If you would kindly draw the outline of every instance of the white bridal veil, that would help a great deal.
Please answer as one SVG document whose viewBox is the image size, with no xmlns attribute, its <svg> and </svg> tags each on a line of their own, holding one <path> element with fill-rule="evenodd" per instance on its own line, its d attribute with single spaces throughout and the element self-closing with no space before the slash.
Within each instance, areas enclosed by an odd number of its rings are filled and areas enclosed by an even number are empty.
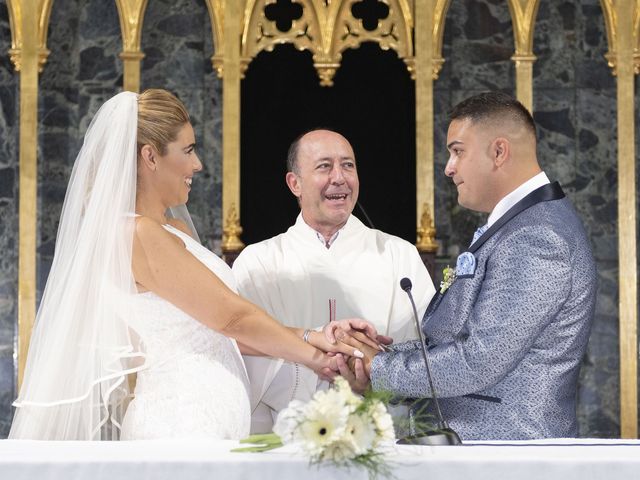
<svg viewBox="0 0 640 480">
<path fill-rule="evenodd" d="M 63 207 L 58 231 L 54 259 L 38 312 L 32 336 L 23 384 L 15 405 L 17 409 L 9 438 L 91 440 L 118 438 L 119 428 L 129 395 L 127 375 L 142 368 L 144 354 L 137 349 L 135 339 L 131 338 L 126 319 L 130 316 L 128 297 L 136 292 L 131 269 L 131 256 L 135 209 L 136 173 L 137 94 L 124 91 L 109 100 L 98 111 L 86 133 L 83 145 L 74 165 Z"/>
</svg>

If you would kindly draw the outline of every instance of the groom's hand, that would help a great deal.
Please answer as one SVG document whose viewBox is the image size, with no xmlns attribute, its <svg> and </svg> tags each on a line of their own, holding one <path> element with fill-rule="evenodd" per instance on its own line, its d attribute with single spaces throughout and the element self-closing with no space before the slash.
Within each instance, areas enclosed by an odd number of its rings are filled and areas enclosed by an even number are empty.
<svg viewBox="0 0 640 480">
<path fill-rule="evenodd" d="M 356 372 L 354 366 L 355 357 L 361 359 L 367 375 L 369 375 L 371 362 L 374 356 L 384 350 L 380 345 L 376 344 L 375 348 L 369 345 L 369 344 L 362 341 L 364 335 L 360 332 L 353 332 L 350 334 L 341 334 L 339 331 L 337 335 L 338 343 L 344 345 L 343 349 L 353 348 L 363 353 L 363 355 L 353 356 L 347 359 L 352 371 Z"/>
</svg>

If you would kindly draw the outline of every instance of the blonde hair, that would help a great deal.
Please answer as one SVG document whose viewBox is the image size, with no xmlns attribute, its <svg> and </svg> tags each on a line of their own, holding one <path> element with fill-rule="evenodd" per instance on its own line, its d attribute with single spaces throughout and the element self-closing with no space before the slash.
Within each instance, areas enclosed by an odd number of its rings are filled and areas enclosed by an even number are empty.
<svg viewBox="0 0 640 480">
<path fill-rule="evenodd" d="M 189 115 L 183 103 L 171 93 L 162 89 L 148 89 L 141 93 L 138 98 L 137 152 L 139 156 L 144 145 L 151 145 L 160 155 L 164 155 L 168 144 L 175 141 L 180 130 L 185 124 L 190 122 Z"/>
</svg>

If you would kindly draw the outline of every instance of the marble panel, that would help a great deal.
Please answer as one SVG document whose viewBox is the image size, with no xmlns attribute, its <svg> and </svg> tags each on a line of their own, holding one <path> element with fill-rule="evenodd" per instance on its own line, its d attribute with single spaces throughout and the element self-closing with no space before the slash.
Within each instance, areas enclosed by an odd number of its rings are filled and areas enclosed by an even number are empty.
<svg viewBox="0 0 640 480">
<path fill-rule="evenodd" d="M 203 107 L 202 122 L 202 139 L 199 143 L 199 154 L 205 167 L 202 173 L 194 196 L 200 199 L 200 207 L 194 211 L 194 221 L 201 235 L 201 239 L 205 245 L 216 253 L 221 254 L 220 246 L 222 235 L 222 214 L 221 210 L 222 200 L 222 81 L 213 70 L 209 59 L 214 53 L 210 22 L 207 15 L 204 27 L 204 41 L 205 73 L 202 103 Z"/>
<path fill-rule="evenodd" d="M 96 0 L 60 0 L 55 2 L 51 14 L 49 36 L 49 46 L 51 54 L 40 79 L 39 112 L 39 196 L 38 293 L 44 286 L 52 259 L 60 213 L 72 167 L 81 146 L 84 134 L 93 116 L 103 102 L 118 92 L 122 81 L 122 65 L 118 55 L 122 48 L 119 20 L 115 3 Z"/>
<path fill-rule="evenodd" d="M 43 71 L 40 76 L 40 88 L 63 88 L 76 85 L 80 59 L 79 54 L 79 42 L 77 41 L 78 29 L 80 18 L 79 14 L 85 1 L 79 0 L 60 0 L 53 3 L 50 17 L 48 39 L 47 43 L 50 53 Z"/>
<path fill-rule="evenodd" d="M 12 416 L 11 403 L 15 396 L 15 367 L 13 353 L 17 330 L 18 236 L 18 189 L 19 167 L 18 145 L 19 139 L 19 77 L 14 70 L 8 55 L 4 54 L 0 56 L 0 253 L 0 328 L 0 439 L 7 436 Z M 6 52 L 11 46 L 11 37 L 7 5 L 3 1 L 0 5 L 0 52 Z"/>
<path fill-rule="evenodd" d="M 606 64 L 603 56 L 608 50 L 605 24 L 599 0 L 585 0 L 575 3 L 579 5 L 576 10 L 576 25 L 577 47 L 574 52 L 576 60 L 576 86 L 580 88 L 615 88 L 615 80 Z"/>
<path fill-rule="evenodd" d="M 536 89 L 534 100 L 534 118 L 537 128 L 538 150 L 538 159 L 542 168 L 546 171 L 550 179 L 559 181 L 569 193 L 575 174 L 575 161 L 576 157 L 575 146 L 575 92 L 571 89 L 564 88 L 560 89 Z"/>
<path fill-rule="evenodd" d="M 507 2 L 497 2 L 489 0 L 469 0 L 462 2 L 451 2 L 449 16 L 454 20 L 447 25 L 448 29 L 444 34 L 450 42 L 451 62 L 451 85 L 452 89 L 473 90 L 498 90 L 512 87 L 514 75 L 514 67 L 510 57 L 514 54 L 513 31 Z"/>
<path fill-rule="evenodd" d="M 190 114 L 196 137 L 198 155 L 203 164 L 203 170 L 195 176 L 189 203 L 189 209 L 195 225 L 204 244 L 218 253 L 221 235 L 221 216 L 222 146 L 222 83 L 211 67 L 210 57 L 214 54 L 210 20 L 204 3 L 193 0 L 164 1 L 149 3 L 143 29 L 142 45 L 146 55 L 142 67 L 142 88 L 166 88 L 178 96 L 185 104 Z"/>
<path fill-rule="evenodd" d="M 14 401 L 16 396 L 14 376 L 13 344 L 0 346 L 0 438 L 6 438 L 9 432 L 13 414 L 12 402 Z"/>
<path fill-rule="evenodd" d="M 193 0 L 157 0 L 148 4 L 142 31 L 142 48 L 146 55 L 143 61 L 142 74 L 142 83 L 145 88 L 156 87 L 165 88 L 177 93 L 181 90 L 185 91 L 195 88 L 202 88 L 206 65 L 210 64 L 207 56 L 203 55 L 204 43 L 204 35 L 212 35 L 207 11 L 204 2 Z"/>
<path fill-rule="evenodd" d="M 601 90 L 579 89 L 576 96 L 576 101 L 578 140 L 578 153 L 576 165 L 576 175 L 574 183 L 576 208 L 582 217 L 591 238 L 594 249 L 594 254 L 598 260 L 613 260 L 617 258 L 617 198 L 616 194 L 617 184 L 616 94 L 614 89 Z"/>
<path fill-rule="evenodd" d="M 537 88 L 571 88 L 575 81 L 575 68 L 576 28 L 577 24 L 576 17 L 576 11 L 577 5 L 572 1 L 546 2 L 539 2 L 539 7 L 534 30 L 533 49 L 537 59 L 534 65 L 533 74 Z"/>
</svg>

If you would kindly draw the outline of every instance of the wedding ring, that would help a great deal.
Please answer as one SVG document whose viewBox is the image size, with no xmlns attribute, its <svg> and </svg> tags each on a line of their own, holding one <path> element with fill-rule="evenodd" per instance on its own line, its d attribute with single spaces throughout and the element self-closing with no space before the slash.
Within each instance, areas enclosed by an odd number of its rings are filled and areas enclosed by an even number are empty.
<svg viewBox="0 0 640 480">
<path fill-rule="evenodd" d="M 306 329 L 303 334 L 302 338 L 304 342 L 309 343 L 309 336 L 311 332 L 311 330 L 310 329 Z"/>
</svg>

